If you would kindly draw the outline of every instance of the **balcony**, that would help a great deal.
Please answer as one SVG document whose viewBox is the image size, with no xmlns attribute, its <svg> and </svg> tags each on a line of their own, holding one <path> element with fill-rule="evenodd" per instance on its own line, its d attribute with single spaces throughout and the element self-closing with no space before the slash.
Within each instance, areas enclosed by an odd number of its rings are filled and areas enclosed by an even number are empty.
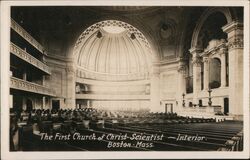
<svg viewBox="0 0 250 160">
<path fill-rule="evenodd" d="M 91 99 L 96 100 L 94 99 L 103 100 L 150 100 L 150 96 L 148 95 L 116 95 L 100 94 L 76 94 L 76 99 Z"/>
<path fill-rule="evenodd" d="M 16 56 L 32 65 L 37 68 L 50 75 L 51 73 L 51 71 L 49 67 L 34 57 L 32 56 L 28 53 L 13 43 L 11 43 L 10 46 L 10 52 Z"/>
<path fill-rule="evenodd" d="M 11 20 L 11 28 L 22 37 L 27 41 L 34 47 L 43 54 L 47 54 L 44 51 L 44 49 L 42 45 L 38 42 L 26 31 L 16 22 L 12 19 Z"/>
<path fill-rule="evenodd" d="M 47 88 L 41 85 L 36 84 L 31 82 L 25 81 L 24 80 L 13 77 L 10 77 L 10 88 L 18 90 L 20 90 L 28 92 L 40 94 L 49 96 L 53 96 L 55 95 L 53 90 L 49 88 Z"/>
<path fill-rule="evenodd" d="M 79 67 L 76 72 L 76 76 L 80 78 L 84 78 L 90 80 L 110 81 L 133 81 L 138 80 L 136 81 L 143 80 L 148 80 L 149 78 L 149 73 L 147 72 L 141 73 L 123 74 L 116 74 L 104 73 L 91 71 L 86 69 L 82 68 Z"/>
</svg>

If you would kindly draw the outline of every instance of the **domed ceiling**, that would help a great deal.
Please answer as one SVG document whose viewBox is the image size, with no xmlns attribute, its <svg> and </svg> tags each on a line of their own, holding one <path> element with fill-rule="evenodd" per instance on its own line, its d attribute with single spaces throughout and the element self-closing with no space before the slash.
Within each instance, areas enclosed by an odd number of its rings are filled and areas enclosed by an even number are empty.
<svg viewBox="0 0 250 160">
<path fill-rule="evenodd" d="M 82 70 L 96 75 L 95 79 L 98 79 L 98 74 L 102 75 L 106 75 L 127 76 L 132 76 L 136 79 L 138 79 L 137 75 L 140 76 L 140 79 L 145 79 L 149 71 L 151 64 L 151 51 L 148 43 L 142 33 L 132 26 L 126 23 L 119 21 L 103 21 L 91 26 L 85 30 L 78 40 L 75 47 L 75 55 L 76 59 L 77 67 Z"/>
</svg>

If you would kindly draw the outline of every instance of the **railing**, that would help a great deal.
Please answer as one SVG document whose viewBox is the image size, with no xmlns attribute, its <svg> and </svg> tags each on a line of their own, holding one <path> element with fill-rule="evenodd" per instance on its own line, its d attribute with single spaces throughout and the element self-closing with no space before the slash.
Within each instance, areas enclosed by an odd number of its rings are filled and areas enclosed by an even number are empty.
<svg viewBox="0 0 250 160">
<path fill-rule="evenodd" d="M 11 43 L 10 46 L 10 52 L 18 57 L 23 60 L 31 64 L 37 68 L 47 73 L 47 74 L 51 74 L 51 71 L 49 67 L 34 57 L 32 56 L 28 53 L 13 43 Z"/>
<path fill-rule="evenodd" d="M 30 82 L 19 79 L 14 77 L 10 77 L 10 88 L 14 89 L 21 90 L 34 93 L 45 95 L 53 96 L 55 95 L 53 90 L 49 88 L 43 87 L 45 86 L 40 85 Z"/>
<path fill-rule="evenodd" d="M 15 31 L 27 41 L 38 50 L 43 54 L 45 54 L 44 49 L 44 47 L 38 42 L 26 31 L 16 22 L 12 19 L 11 20 L 11 28 Z"/>
<path fill-rule="evenodd" d="M 210 106 L 212 107 L 206 106 L 202 106 L 204 107 L 184 107 L 183 110 L 187 112 L 191 112 L 204 113 L 214 113 L 221 112 L 221 106 Z"/>
<path fill-rule="evenodd" d="M 148 95 L 115 95 L 101 94 L 103 95 L 95 94 L 76 94 L 76 99 L 91 99 L 106 100 L 149 100 L 150 98 L 150 96 Z"/>
<path fill-rule="evenodd" d="M 93 79 L 97 80 L 95 79 L 106 81 L 120 81 L 137 80 L 142 80 L 149 79 L 149 73 L 147 72 L 143 73 L 139 73 L 123 74 L 115 74 L 105 73 L 93 72 L 82 68 L 78 68 L 76 72 L 76 76 L 80 78 Z"/>
</svg>

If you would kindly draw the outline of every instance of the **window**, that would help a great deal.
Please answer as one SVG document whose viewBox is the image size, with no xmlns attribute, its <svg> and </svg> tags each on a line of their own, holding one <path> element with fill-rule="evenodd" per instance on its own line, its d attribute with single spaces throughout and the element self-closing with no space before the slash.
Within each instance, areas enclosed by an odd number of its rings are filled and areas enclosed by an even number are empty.
<svg viewBox="0 0 250 160">
<path fill-rule="evenodd" d="M 220 87 L 221 83 L 221 63 L 219 59 L 217 58 L 212 58 L 209 64 L 209 86 L 211 89 L 218 88 Z"/>
</svg>

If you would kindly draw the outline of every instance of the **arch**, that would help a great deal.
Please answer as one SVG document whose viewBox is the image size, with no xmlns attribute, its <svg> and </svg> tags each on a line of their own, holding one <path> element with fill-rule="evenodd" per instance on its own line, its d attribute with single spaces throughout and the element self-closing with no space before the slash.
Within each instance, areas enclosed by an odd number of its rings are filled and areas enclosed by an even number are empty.
<svg viewBox="0 0 250 160">
<path fill-rule="evenodd" d="M 154 56 L 150 45 L 143 33 L 133 26 L 125 22 L 117 20 L 103 20 L 105 21 L 100 21 L 90 26 L 81 33 L 76 43 L 73 51 L 74 59 L 77 68 L 91 73 L 96 76 L 99 74 L 102 74 L 97 77 L 107 77 L 107 75 L 118 76 L 135 76 L 143 78 L 151 71 L 151 66 L 154 59 Z M 122 32 L 113 33 L 106 30 L 105 27 L 111 27 L 109 26 L 123 28 Z M 133 62 L 131 66 L 127 67 L 129 69 L 125 70 L 122 68 L 124 63 L 128 64 L 127 62 Z M 123 61 L 123 63 L 119 63 L 121 58 L 121 54 L 125 56 L 125 58 L 129 58 L 129 60 Z M 116 54 L 113 57 L 113 61 L 110 61 L 109 54 Z M 112 62 L 116 68 L 110 68 L 109 62 Z M 106 66 L 104 67 L 98 67 L 98 62 Z M 106 57 L 105 60 L 100 60 L 102 59 L 96 56 L 102 56 Z M 86 63 L 90 60 L 94 61 L 91 63 Z M 144 62 L 140 62 L 140 58 L 144 60 Z M 104 50 L 99 48 L 104 46 Z M 98 33 L 100 33 L 100 37 L 98 37 Z M 124 73 L 120 72 L 124 70 Z M 101 52 L 104 53 L 106 54 L 101 54 Z M 122 47 L 124 49 L 121 51 Z M 86 52 L 83 51 L 86 50 Z"/>
<path fill-rule="evenodd" d="M 125 22 L 117 20 L 103 20 L 105 21 L 100 21 L 92 25 L 83 31 L 79 37 L 78 38 L 76 42 L 74 47 L 73 54 L 75 54 L 78 47 L 83 41 L 85 39 L 93 33 L 97 31 L 100 27 L 109 26 L 115 26 L 122 27 L 127 30 L 128 34 L 133 34 L 138 38 L 139 38 L 142 43 L 149 49 L 151 50 L 151 45 L 150 47 L 149 43 L 144 35 L 138 29 L 131 25 Z"/>
<path fill-rule="evenodd" d="M 74 37 L 72 45 L 73 46 L 70 50 L 69 58 L 71 58 L 73 59 L 75 53 L 76 53 L 75 49 L 76 50 L 75 46 L 77 42 L 81 39 L 81 36 L 85 30 L 86 30 L 91 26 L 100 22 L 105 21 L 111 20 L 120 21 L 128 24 L 140 31 L 147 41 L 148 45 L 149 44 L 153 57 L 152 55 L 153 60 L 157 62 L 158 61 L 160 60 L 159 45 L 153 33 L 155 32 L 149 27 L 144 25 L 144 22 L 138 17 L 133 17 L 133 19 L 124 16 L 118 15 L 106 15 L 108 16 L 98 18 L 94 20 L 95 19 L 90 20 L 88 23 L 83 25 L 83 29 L 78 30 L 75 37 L 74 35 Z"/>
<path fill-rule="evenodd" d="M 197 46 L 198 41 L 198 37 L 201 29 L 203 25 L 209 16 L 213 14 L 213 13 L 220 12 L 224 15 L 227 21 L 227 23 L 229 23 L 233 21 L 233 15 L 230 10 L 229 8 L 222 7 L 220 8 L 210 8 L 206 9 L 200 17 L 197 24 L 194 29 L 192 38 L 191 43 L 191 48 L 195 48 L 199 46 Z"/>
</svg>

